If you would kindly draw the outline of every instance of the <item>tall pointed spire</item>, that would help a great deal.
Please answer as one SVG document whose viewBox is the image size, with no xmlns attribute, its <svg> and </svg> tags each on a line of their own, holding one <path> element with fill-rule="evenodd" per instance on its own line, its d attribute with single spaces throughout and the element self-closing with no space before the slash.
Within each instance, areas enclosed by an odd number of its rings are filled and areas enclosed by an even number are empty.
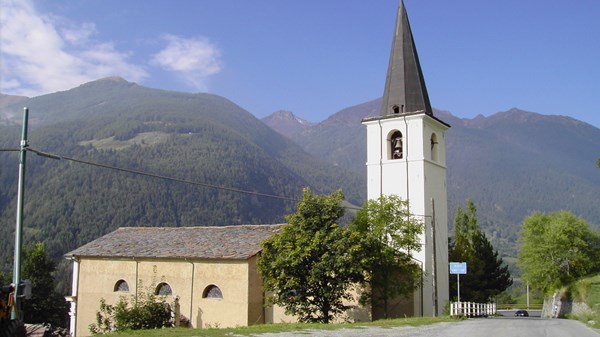
<svg viewBox="0 0 600 337">
<path fill-rule="evenodd" d="M 432 116 L 433 114 L 417 53 L 404 3 L 400 0 L 388 69 L 381 112 L 381 116 L 385 116 L 397 114 L 424 112 Z"/>
</svg>

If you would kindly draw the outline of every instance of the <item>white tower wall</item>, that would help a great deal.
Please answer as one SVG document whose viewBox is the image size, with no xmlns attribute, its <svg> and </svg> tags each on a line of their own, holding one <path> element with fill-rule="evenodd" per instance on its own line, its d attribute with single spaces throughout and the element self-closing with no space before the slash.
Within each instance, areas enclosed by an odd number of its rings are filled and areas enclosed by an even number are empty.
<svg viewBox="0 0 600 337">
<path fill-rule="evenodd" d="M 448 277 L 448 259 L 447 240 L 448 236 L 447 213 L 445 136 L 447 125 L 425 113 L 418 113 L 370 119 L 363 122 L 367 127 L 367 159 L 368 199 L 375 199 L 382 195 L 397 195 L 409 202 L 410 213 L 425 223 L 425 232 L 421 237 L 422 251 L 412 252 L 413 258 L 421 264 L 425 272 L 423 289 L 415 293 L 415 314 L 419 315 L 422 311 L 424 316 L 434 315 L 434 292 L 433 275 L 434 243 L 432 235 L 432 224 L 434 217 L 433 202 L 435 206 L 435 248 L 437 291 L 437 313 L 442 315 L 444 307 L 449 300 Z M 391 159 L 391 135 L 396 131 L 401 131 L 403 142 L 403 159 Z M 434 143 L 432 149 L 432 137 L 434 133 Z"/>
</svg>

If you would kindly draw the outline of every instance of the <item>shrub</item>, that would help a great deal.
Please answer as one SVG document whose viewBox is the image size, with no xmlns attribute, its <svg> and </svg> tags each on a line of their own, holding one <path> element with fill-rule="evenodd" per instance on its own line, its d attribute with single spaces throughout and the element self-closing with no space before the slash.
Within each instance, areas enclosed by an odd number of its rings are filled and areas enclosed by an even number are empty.
<svg viewBox="0 0 600 337">
<path fill-rule="evenodd" d="M 100 300 L 100 308 L 96 315 L 97 324 L 90 324 L 89 329 L 92 334 L 102 334 L 114 331 L 149 329 L 168 327 L 172 327 L 173 325 L 171 306 L 165 300 L 164 296 L 155 295 L 149 291 L 139 293 L 138 301 L 132 294 L 129 302 L 125 296 L 120 297 L 119 301 L 114 305 L 107 304 L 104 298 Z"/>
</svg>

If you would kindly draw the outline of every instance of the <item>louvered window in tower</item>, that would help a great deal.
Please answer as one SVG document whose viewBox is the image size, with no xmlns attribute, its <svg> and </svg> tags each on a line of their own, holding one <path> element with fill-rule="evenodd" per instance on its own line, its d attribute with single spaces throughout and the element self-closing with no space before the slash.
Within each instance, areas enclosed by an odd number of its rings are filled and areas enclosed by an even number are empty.
<svg viewBox="0 0 600 337">
<path fill-rule="evenodd" d="M 431 160 L 433 161 L 437 161 L 438 159 L 438 148 L 437 144 L 438 144 L 437 136 L 434 132 L 433 134 L 432 132 L 430 140 L 431 148 Z"/>
</svg>

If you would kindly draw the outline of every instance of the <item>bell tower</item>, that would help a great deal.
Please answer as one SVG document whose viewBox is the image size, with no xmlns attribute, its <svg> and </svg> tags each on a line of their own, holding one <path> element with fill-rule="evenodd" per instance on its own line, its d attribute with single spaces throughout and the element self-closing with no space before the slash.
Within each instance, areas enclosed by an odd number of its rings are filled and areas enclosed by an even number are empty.
<svg viewBox="0 0 600 337">
<path fill-rule="evenodd" d="M 368 199 L 375 199 L 383 195 L 397 195 L 403 199 L 408 200 L 410 212 L 424 223 L 426 229 L 421 237 L 422 250 L 411 252 L 413 259 L 424 269 L 423 286 L 414 293 L 413 310 L 414 316 L 424 316 L 441 315 L 446 304 L 449 300 L 448 240 L 446 174 L 446 155 L 445 132 L 450 126 L 438 118 L 433 114 L 404 4 L 401 0 L 398 9 L 382 105 L 379 116 L 366 118 L 361 122 L 367 127 L 367 159 Z"/>
</svg>

